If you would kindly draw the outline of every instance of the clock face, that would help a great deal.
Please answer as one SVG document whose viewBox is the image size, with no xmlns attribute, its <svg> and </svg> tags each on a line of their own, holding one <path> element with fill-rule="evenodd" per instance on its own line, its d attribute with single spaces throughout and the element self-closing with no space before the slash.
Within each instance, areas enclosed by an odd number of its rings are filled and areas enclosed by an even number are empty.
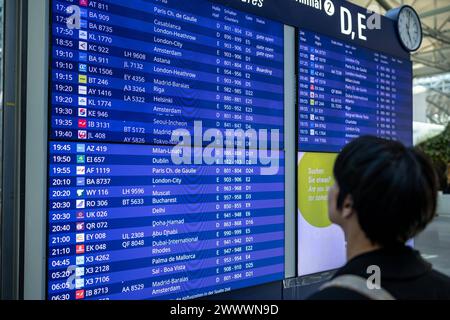
<svg viewBox="0 0 450 320">
<path fill-rule="evenodd" d="M 417 14 L 412 8 L 408 7 L 404 7 L 401 11 L 398 18 L 398 29 L 401 40 L 406 49 L 410 51 L 414 51 L 418 50 L 422 42 L 422 32 L 421 23 L 419 18 Z"/>
</svg>

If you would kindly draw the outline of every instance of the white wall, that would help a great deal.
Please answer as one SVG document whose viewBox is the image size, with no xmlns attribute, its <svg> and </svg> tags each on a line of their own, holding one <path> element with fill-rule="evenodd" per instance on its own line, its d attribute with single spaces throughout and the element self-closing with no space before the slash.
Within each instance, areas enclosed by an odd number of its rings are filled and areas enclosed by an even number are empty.
<svg viewBox="0 0 450 320">
<path fill-rule="evenodd" d="M 437 213 L 442 216 L 450 216 L 450 195 L 442 195 L 442 193 L 439 197 L 439 201 Z"/>
<path fill-rule="evenodd" d="M 426 101 L 427 93 L 426 91 L 424 92 L 415 93 L 413 97 L 413 121 L 416 122 L 428 123 L 426 116 L 427 105 Z"/>
</svg>

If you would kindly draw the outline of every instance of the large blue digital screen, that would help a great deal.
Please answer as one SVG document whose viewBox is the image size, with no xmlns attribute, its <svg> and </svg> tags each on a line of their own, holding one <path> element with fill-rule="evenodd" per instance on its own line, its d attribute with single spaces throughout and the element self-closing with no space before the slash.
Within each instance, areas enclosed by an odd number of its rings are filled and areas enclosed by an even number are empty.
<svg viewBox="0 0 450 320">
<path fill-rule="evenodd" d="M 328 191 L 334 183 L 333 168 L 337 154 L 346 145 L 354 139 L 364 135 L 371 135 L 386 139 L 400 141 L 407 145 L 412 145 L 413 132 L 412 83 L 412 62 L 391 55 L 370 49 L 304 29 L 300 29 L 298 35 L 298 165 L 297 174 L 298 184 L 297 247 L 298 275 L 303 276 L 339 268 L 346 263 L 346 247 L 345 236 L 341 229 L 329 220 L 328 211 Z M 369 44 L 373 49 L 377 42 L 372 39 Z M 386 38 L 396 36 L 386 30 Z"/>
<path fill-rule="evenodd" d="M 283 88 L 283 25 L 206 1 L 156 0 L 52 0 L 50 91 L 47 286 L 47 298 L 54 300 L 127 299 L 189 299 L 284 279 L 284 155 L 282 148 L 284 115 Z M 173 131 L 180 128 L 195 136 L 194 121 L 201 121 L 204 130 L 213 129 L 224 134 L 226 130 L 280 130 L 279 171 L 274 175 L 262 175 L 263 164 L 241 160 L 242 151 L 246 155 L 260 151 L 238 144 L 226 161 L 211 165 L 201 164 L 175 165 L 172 160 L 174 144 Z M 191 153 L 205 146 L 196 144 Z"/>
</svg>

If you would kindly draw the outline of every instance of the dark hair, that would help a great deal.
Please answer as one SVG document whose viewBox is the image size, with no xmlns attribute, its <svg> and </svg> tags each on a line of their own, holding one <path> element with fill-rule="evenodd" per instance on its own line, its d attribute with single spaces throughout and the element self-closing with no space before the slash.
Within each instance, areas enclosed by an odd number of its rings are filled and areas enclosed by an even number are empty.
<svg viewBox="0 0 450 320">
<path fill-rule="evenodd" d="M 353 200 L 353 207 L 356 211 L 361 228 L 372 242 L 380 245 L 387 246 L 405 242 L 414 237 L 426 228 L 435 216 L 437 205 L 438 179 L 430 160 L 421 152 L 413 148 L 408 148 L 398 142 L 390 141 L 369 136 L 365 136 L 357 139 L 346 146 L 337 158 L 334 169 L 334 173 L 340 192 L 338 199 L 338 208 L 342 209 L 345 198 L 350 194 Z"/>
</svg>

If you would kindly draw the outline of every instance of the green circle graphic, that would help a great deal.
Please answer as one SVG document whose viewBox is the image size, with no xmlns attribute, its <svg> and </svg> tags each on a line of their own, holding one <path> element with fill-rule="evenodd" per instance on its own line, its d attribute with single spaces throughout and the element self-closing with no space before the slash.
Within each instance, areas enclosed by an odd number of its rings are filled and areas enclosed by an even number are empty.
<svg viewBox="0 0 450 320">
<path fill-rule="evenodd" d="M 310 153 L 306 153 L 300 161 L 298 171 L 298 181 L 299 185 L 298 190 L 299 208 L 302 215 L 307 222 L 311 225 L 318 228 L 325 228 L 332 225 L 328 215 L 328 189 L 334 184 L 333 173 L 333 169 L 334 163 L 338 154 Z"/>
</svg>

